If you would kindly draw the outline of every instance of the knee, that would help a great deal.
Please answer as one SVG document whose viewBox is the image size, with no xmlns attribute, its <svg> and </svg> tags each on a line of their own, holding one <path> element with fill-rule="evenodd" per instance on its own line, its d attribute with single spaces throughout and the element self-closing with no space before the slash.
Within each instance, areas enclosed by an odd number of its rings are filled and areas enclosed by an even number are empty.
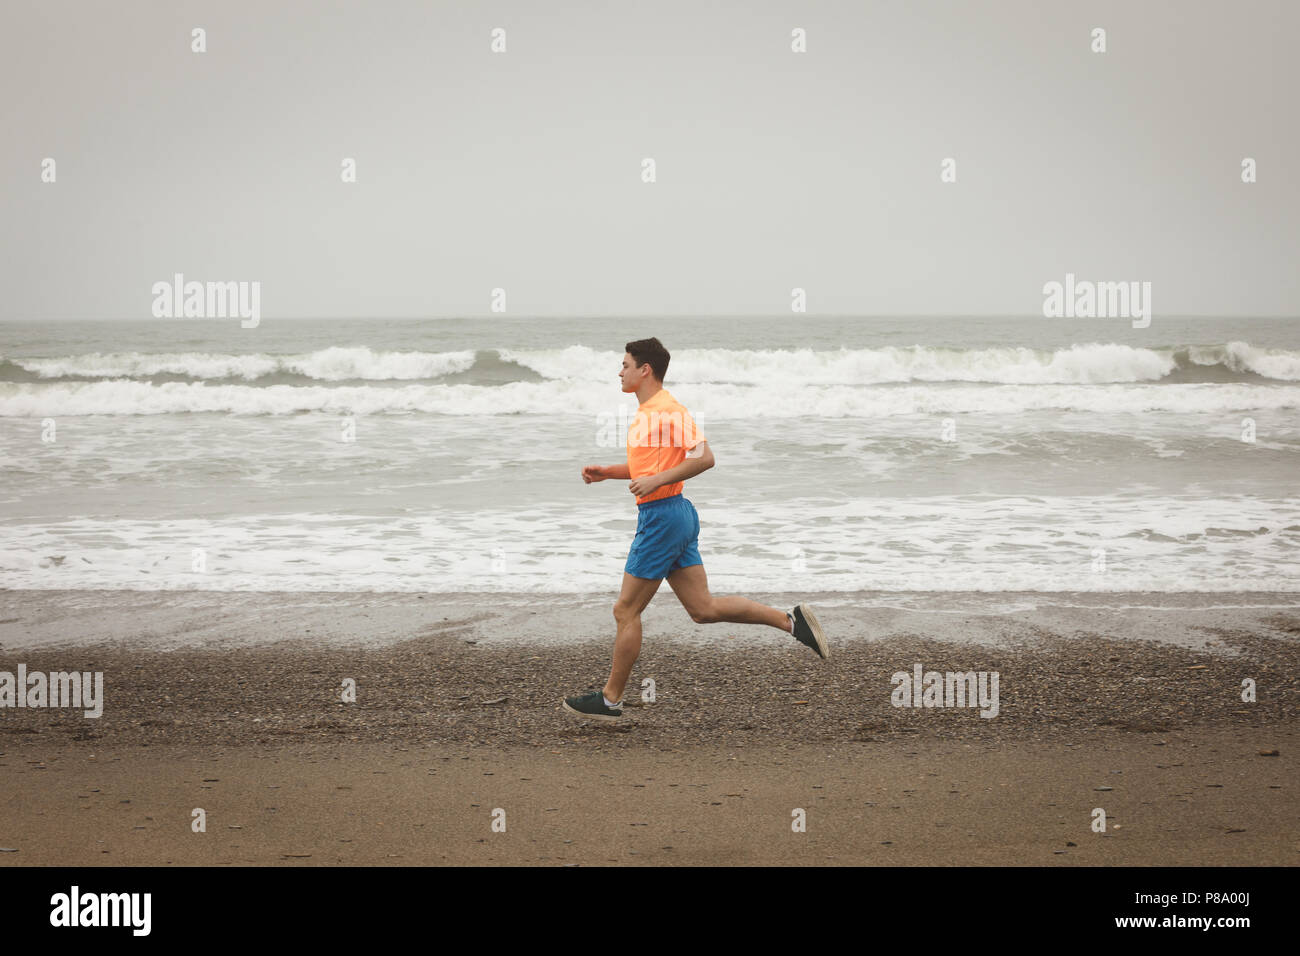
<svg viewBox="0 0 1300 956">
<path fill-rule="evenodd" d="M 719 617 L 713 604 L 709 604 L 692 607 L 689 611 L 692 620 L 698 624 L 704 624 L 715 623 L 719 621 Z"/>
<path fill-rule="evenodd" d="M 613 607 L 613 614 L 616 621 L 621 623 L 637 615 L 632 606 L 621 601 L 616 601 Z"/>
</svg>

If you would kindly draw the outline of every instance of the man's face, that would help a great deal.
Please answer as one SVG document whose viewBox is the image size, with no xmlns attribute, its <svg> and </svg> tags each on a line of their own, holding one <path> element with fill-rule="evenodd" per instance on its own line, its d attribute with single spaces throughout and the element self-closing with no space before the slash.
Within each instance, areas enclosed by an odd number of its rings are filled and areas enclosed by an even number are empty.
<svg viewBox="0 0 1300 956">
<path fill-rule="evenodd" d="M 620 375 L 622 392 L 635 392 L 643 377 L 630 353 L 624 353 Z"/>
</svg>

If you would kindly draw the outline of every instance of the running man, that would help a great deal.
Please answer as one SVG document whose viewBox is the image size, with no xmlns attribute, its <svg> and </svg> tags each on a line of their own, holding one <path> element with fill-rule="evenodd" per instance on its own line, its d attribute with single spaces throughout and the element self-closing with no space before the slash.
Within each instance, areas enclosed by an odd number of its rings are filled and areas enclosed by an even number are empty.
<svg viewBox="0 0 1300 956">
<path fill-rule="evenodd" d="M 693 504 L 682 495 L 683 482 L 715 466 L 714 455 L 686 409 L 662 386 L 671 356 L 656 337 L 627 343 L 620 373 L 623 393 L 636 393 L 640 404 L 627 436 L 627 464 L 583 466 L 580 474 L 587 484 L 608 479 L 627 479 L 638 504 L 638 524 L 625 567 L 621 593 L 614 607 L 617 633 L 609 679 L 601 690 L 564 699 L 564 711 L 578 718 L 617 723 L 622 717 L 622 695 L 642 644 L 641 615 L 665 577 L 693 621 L 700 624 L 722 622 L 763 624 L 786 631 L 825 659 L 830 654 L 821 628 L 808 604 L 799 604 L 787 612 L 740 597 L 712 596 L 697 545 L 699 518 Z"/>
</svg>

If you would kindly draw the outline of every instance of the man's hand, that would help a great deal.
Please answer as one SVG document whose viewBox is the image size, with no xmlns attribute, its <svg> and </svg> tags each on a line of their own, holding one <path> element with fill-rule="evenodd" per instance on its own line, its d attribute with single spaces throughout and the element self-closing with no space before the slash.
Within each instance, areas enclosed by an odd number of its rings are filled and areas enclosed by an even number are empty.
<svg viewBox="0 0 1300 956">
<path fill-rule="evenodd" d="M 581 475 L 585 483 L 591 483 L 604 480 L 608 477 L 604 472 L 604 467 L 600 465 L 586 465 L 581 470 Z"/>
<path fill-rule="evenodd" d="M 644 476 L 634 480 L 629 483 L 629 491 L 637 497 L 644 497 L 650 494 L 663 485 L 664 482 L 657 475 L 651 476 Z"/>
</svg>

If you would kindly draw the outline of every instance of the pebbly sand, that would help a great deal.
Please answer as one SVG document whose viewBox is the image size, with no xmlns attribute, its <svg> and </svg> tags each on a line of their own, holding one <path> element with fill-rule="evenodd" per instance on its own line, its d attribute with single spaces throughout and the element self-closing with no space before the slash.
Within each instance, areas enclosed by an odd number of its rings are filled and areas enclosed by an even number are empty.
<svg viewBox="0 0 1300 956">
<path fill-rule="evenodd" d="M 68 709 L 0 709 L 1 865 L 244 864 L 829 864 L 1293 865 L 1300 861 L 1297 765 L 1300 612 L 1292 595 L 1060 595 L 1038 609 L 1004 610 L 1013 597 L 968 595 L 834 596 L 816 603 L 834 650 L 826 663 L 775 630 L 743 625 L 694 625 L 665 587 L 647 612 L 644 648 L 628 692 L 628 726 L 613 729 L 576 722 L 559 711 L 560 697 L 603 684 L 612 636 L 608 601 L 500 595 L 0 591 L 0 671 L 103 671 L 106 703 L 99 720 Z M 974 708 L 894 708 L 890 674 L 924 670 L 998 672 L 999 715 L 987 720 Z M 656 684 L 653 704 L 632 693 L 648 677 Z M 207 832 L 191 832 L 193 809 L 206 810 Z M 794 809 L 806 810 L 807 832 L 791 832 Z M 340 700 L 344 679 L 356 680 L 356 703 Z M 1256 702 L 1240 699 L 1245 678 L 1256 682 Z M 1106 833 L 1091 829 L 1096 807 L 1106 811 Z M 496 809 L 505 811 L 506 832 L 491 829 Z"/>
</svg>

